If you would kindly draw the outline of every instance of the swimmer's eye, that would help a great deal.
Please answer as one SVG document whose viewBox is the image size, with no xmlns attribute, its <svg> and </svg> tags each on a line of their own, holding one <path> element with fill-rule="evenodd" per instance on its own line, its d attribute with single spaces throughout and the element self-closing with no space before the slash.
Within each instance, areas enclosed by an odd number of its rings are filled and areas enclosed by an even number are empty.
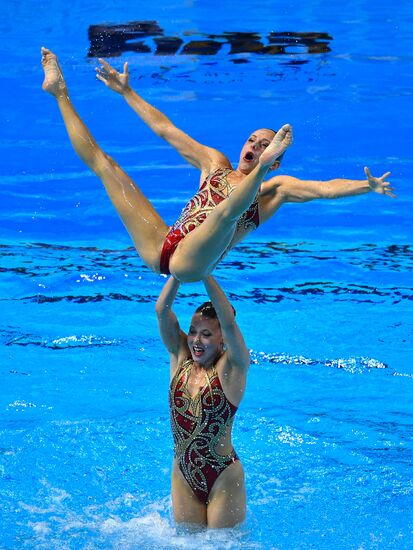
<svg viewBox="0 0 413 550">
<path fill-rule="evenodd" d="M 271 142 L 260 142 L 260 146 L 264 148 L 268 147 L 270 143 Z M 254 138 L 249 138 L 248 141 L 250 143 L 256 143 L 256 139 Z"/>
</svg>

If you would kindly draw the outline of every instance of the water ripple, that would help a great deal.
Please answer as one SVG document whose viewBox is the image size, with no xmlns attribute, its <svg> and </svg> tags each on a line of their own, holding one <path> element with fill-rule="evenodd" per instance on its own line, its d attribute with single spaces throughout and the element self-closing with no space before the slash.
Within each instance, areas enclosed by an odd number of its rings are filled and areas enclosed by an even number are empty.
<svg viewBox="0 0 413 550">
<path fill-rule="evenodd" d="M 406 274 L 413 269 L 413 255 L 410 245 L 379 245 L 365 244 L 357 247 L 336 249 L 331 246 L 309 243 L 259 243 L 249 242 L 238 247 L 218 268 L 221 277 L 239 277 L 237 272 L 241 271 L 248 275 L 241 283 L 236 293 L 229 294 L 232 301 L 249 300 L 255 303 L 277 303 L 285 300 L 298 302 L 307 297 L 331 296 L 336 301 L 364 303 L 380 303 L 386 301 L 395 304 L 413 299 L 413 289 Z M 92 247 L 70 246 L 42 243 L 30 243 L 19 245 L 0 245 L 0 286 L 4 280 L 5 290 L 0 299 L 5 301 L 12 300 L 42 304 L 65 301 L 79 303 L 110 301 L 149 302 L 156 300 L 162 279 L 150 279 L 155 282 L 148 293 L 148 285 L 139 284 L 143 276 L 150 275 L 149 269 L 143 266 L 132 247 L 120 250 Z M 31 282 L 39 281 L 35 293 L 28 292 L 24 281 Z M 373 274 L 374 270 L 387 274 L 379 282 Z M 280 284 L 280 280 L 296 280 L 295 284 Z M 181 295 L 192 296 L 187 289 L 183 286 Z M 357 281 L 351 271 L 354 266 L 357 271 Z M 254 279 L 255 272 L 259 273 L 259 281 Z M 404 274 L 395 278 L 392 273 Z M 130 276 L 129 286 L 124 284 Z"/>
<path fill-rule="evenodd" d="M 305 242 L 295 243 L 249 241 L 236 247 L 231 256 L 223 262 L 236 270 L 261 269 L 262 264 L 273 270 L 273 266 L 292 266 L 307 262 L 322 263 L 328 261 L 340 261 L 347 265 L 355 265 L 369 271 L 383 269 L 387 271 L 403 271 L 413 269 L 413 250 L 409 244 L 389 244 L 385 245 L 369 244 L 362 244 L 356 247 L 335 247 L 325 244 Z M 90 266 L 109 268 L 112 272 L 118 270 L 142 270 L 142 266 L 137 261 L 137 255 L 133 247 L 118 250 L 86 246 L 74 246 L 45 243 L 30 243 L 17 245 L 0 244 L 0 257 L 1 265 L 0 272 L 6 273 L 10 272 L 35 277 L 43 276 L 64 271 L 87 271 Z M 236 261 L 230 260 L 234 254 L 238 257 Z"/>
</svg>

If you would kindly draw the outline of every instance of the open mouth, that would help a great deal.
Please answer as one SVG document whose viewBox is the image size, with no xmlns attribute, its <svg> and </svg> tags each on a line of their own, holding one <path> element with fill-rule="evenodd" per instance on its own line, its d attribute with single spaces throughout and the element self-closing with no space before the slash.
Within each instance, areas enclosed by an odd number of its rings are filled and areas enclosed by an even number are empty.
<svg viewBox="0 0 413 550">
<path fill-rule="evenodd" d="M 196 346 L 192 346 L 193 354 L 197 357 L 201 356 L 204 352 L 204 349 L 200 347 Z"/>
<path fill-rule="evenodd" d="M 254 158 L 254 156 L 252 152 L 247 152 L 244 157 L 244 161 L 245 160 L 249 162 L 253 160 Z"/>
</svg>

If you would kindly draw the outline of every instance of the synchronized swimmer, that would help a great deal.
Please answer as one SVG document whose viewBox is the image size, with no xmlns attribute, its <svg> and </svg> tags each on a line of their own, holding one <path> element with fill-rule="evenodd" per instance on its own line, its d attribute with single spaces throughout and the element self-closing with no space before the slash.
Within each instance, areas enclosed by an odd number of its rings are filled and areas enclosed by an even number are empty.
<svg viewBox="0 0 413 550">
<path fill-rule="evenodd" d="M 235 320 L 235 313 L 223 291 L 211 275 L 203 281 L 211 301 L 198 307 L 193 315 L 188 333 L 183 332 L 172 308 L 180 283 L 172 277 L 168 279 L 156 303 L 156 310 L 161 338 L 169 354 L 171 380 L 169 394 L 171 425 L 175 444 L 172 474 L 172 500 L 175 522 L 202 525 L 213 528 L 231 527 L 245 520 L 246 494 L 243 467 L 232 445 L 231 435 L 234 418 L 245 391 L 247 373 L 250 363 L 250 356 L 241 332 Z"/>
<path fill-rule="evenodd" d="M 156 273 L 171 274 L 155 304 L 161 338 L 169 354 L 171 379 L 169 393 L 171 423 L 174 440 L 174 459 L 172 471 L 172 499 L 175 522 L 215 528 L 232 527 L 244 520 L 246 507 L 244 470 L 232 444 L 231 433 L 235 414 L 244 394 L 250 358 L 243 336 L 235 320 L 235 313 L 224 292 L 211 274 L 214 268 L 224 255 L 261 224 L 269 220 L 284 203 L 347 197 L 373 192 L 394 197 L 393 189 L 387 179 L 389 172 L 374 178 L 366 166 L 364 180 L 334 179 L 327 181 L 300 180 L 291 176 L 275 175 L 264 181 L 269 173 L 278 169 L 285 151 L 292 145 L 292 127 L 286 123 L 277 132 L 264 128 L 254 130 L 242 147 L 237 168 L 233 168 L 228 158 L 218 150 L 201 144 L 179 129 L 161 112 L 138 95 L 129 85 L 128 64 L 120 74 L 102 59 L 96 77 L 112 90 L 120 94 L 146 124 L 180 153 L 186 161 L 200 170 L 200 186 L 173 226 L 169 228 L 139 188 L 114 160 L 102 151 L 72 105 L 62 71 L 55 55 L 48 49 L 42 47 L 42 61 L 45 73 L 43 89 L 55 97 L 72 144 L 77 154 L 102 181 L 111 200 L 126 227 L 143 262 Z M 193 315 L 188 333 L 183 332 L 172 308 L 181 283 L 202 280 L 211 301 L 201 305 Z"/>
</svg>

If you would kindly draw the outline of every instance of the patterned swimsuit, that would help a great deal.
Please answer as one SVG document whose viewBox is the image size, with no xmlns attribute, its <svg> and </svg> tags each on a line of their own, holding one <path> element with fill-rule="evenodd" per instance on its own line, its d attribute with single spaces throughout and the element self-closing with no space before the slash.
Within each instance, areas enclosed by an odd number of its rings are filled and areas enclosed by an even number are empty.
<svg viewBox="0 0 413 550">
<path fill-rule="evenodd" d="M 160 258 L 160 272 L 164 274 L 170 274 L 169 265 L 170 259 L 177 247 L 179 242 L 190 232 L 197 227 L 202 224 L 213 208 L 223 201 L 231 194 L 234 189 L 227 181 L 227 175 L 233 170 L 228 168 L 224 169 L 220 168 L 208 175 L 193 198 L 186 204 L 179 218 L 170 229 L 165 239 Z M 254 201 L 239 219 L 237 225 L 237 232 L 251 228 L 256 229 L 259 224 L 258 202 L 257 197 Z"/>
<path fill-rule="evenodd" d="M 187 389 L 187 383 L 193 360 L 188 358 L 178 369 L 171 382 L 169 396 L 171 424 L 175 447 L 174 452 L 181 472 L 194 493 L 202 503 L 207 504 L 212 487 L 219 476 L 229 465 L 239 460 L 234 450 L 229 455 L 221 455 L 216 452 L 216 447 L 233 421 L 237 408 L 229 402 L 224 394 L 215 366 L 210 373 L 206 372 L 206 384 L 193 399 Z"/>
</svg>

